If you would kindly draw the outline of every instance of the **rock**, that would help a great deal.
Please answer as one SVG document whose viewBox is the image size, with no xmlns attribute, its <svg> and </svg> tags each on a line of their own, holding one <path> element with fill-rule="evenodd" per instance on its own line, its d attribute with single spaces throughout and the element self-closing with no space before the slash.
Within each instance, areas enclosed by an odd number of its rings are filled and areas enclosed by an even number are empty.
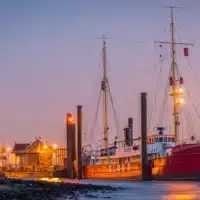
<svg viewBox="0 0 200 200">
<path fill-rule="evenodd" d="M 102 186 L 89 184 L 67 183 L 55 183 L 40 181 L 33 181 L 10 179 L 6 180 L 5 180 L 0 183 L 0 200 L 2 199 L 13 200 L 11 199 L 20 200 L 24 199 L 31 200 L 47 200 L 59 198 L 72 199 L 77 199 L 82 195 L 89 198 L 98 198 L 99 196 L 98 191 L 105 193 L 108 191 L 117 189 L 118 188 L 113 188 L 109 186 Z M 109 197 L 104 197 L 107 198 L 111 198 Z"/>
</svg>

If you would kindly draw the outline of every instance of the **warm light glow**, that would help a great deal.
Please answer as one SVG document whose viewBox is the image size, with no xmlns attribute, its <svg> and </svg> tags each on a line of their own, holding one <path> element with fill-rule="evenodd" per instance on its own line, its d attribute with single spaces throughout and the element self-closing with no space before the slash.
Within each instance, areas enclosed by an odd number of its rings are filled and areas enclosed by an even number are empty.
<svg viewBox="0 0 200 200">
<path fill-rule="evenodd" d="M 182 98 L 181 98 L 177 100 L 176 103 L 177 104 L 181 104 L 181 105 L 185 103 L 185 100 Z"/>
<path fill-rule="evenodd" d="M 176 88 L 176 94 L 178 95 L 182 95 L 184 92 L 184 88 L 182 87 L 178 88 Z"/>
<path fill-rule="evenodd" d="M 43 147 L 45 150 L 47 147 L 46 143 Z"/>
<path fill-rule="evenodd" d="M 59 182 L 60 182 L 62 181 L 58 178 L 43 178 L 39 179 L 40 181 L 51 182 L 56 182 L 54 183 Z"/>
<path fill-rule="evenodd" d="M 9 151 L 12 149 L 9 147 L 8 146 L 6 150 Z"/>
<path fill-rule="evenodd" d="M 53 148 L 56 149 L 57 148 L 57 144 L 53 144 Z"/>
<path fill-rule="evenodd" d="M 68 122 L 72 123 L 73 122 L 73 118 L 72 117 L 68 117 Z"/>
<path fill-rule="evenodd" d="M 182 88 L 180 88 L 178 89 L 179 93 L 183 93 L 184 91 L 184 89 Z"/>
<path fill-rule="evenodd" d="M 66 123 L 72 124 L 74 120 L 72 114 L 68 114 L 66 117 Z"/>
</svg>

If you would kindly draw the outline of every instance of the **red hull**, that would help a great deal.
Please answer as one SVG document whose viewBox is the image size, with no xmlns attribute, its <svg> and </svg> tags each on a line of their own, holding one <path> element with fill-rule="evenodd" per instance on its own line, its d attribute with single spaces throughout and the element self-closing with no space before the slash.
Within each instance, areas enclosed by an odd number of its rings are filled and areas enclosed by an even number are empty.
<svg viewBox="0 0 200 200">
<path fill-rule="evenodd" d="M 152 175 L 154 176 L 158 176 L 163 177 L 163 176 L 167 177 L 182 176 L 186 176 L 184 177 L 200 174 L 200 144 L 186 144 L 184 145 L 178 146 L 173 149 L 172 154 L 168 157 L 157 159 L 153 161 L 152 171 Z"/>
</svg>

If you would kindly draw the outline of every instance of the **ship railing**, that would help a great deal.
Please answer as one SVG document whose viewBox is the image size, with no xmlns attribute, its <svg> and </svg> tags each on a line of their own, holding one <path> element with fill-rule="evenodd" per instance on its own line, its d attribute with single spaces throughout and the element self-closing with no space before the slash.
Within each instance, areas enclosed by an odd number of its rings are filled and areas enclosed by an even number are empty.
<svg viewBox="0 0 200 200">
<path fill-rule="evenodd" d="M 140 137 L 136 138 L 135 138 L 131 140 L 127 141 L 121 140 L 123 141 L 118 141 L 114 142 L 114 145 L 118 148 L 123 148 L 133 146 L 137 143 L 136 142 L 140 140 Z"/>
<path fill-rule="evenodd" d="M 176 145 L 177 144 L 178 145 L 191 144 L 200 144 L 200 138 L 190 137 L 192 138 L 186 139 L 185 139 L 177 141 Z"/>
</svg>

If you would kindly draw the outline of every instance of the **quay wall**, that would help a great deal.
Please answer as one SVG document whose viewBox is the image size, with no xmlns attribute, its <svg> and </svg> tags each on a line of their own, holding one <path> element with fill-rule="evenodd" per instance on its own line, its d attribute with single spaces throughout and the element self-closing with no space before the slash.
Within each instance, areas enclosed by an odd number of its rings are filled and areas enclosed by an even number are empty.
<svg viewBox="0 0 200 200">
<path fill-rule="evenodd" d="M 5 172 L 4 175 L 8 178 L 47 178 L 45 177 L 52 178 L 53 176 L 53 172 Z"/>
</svg>

